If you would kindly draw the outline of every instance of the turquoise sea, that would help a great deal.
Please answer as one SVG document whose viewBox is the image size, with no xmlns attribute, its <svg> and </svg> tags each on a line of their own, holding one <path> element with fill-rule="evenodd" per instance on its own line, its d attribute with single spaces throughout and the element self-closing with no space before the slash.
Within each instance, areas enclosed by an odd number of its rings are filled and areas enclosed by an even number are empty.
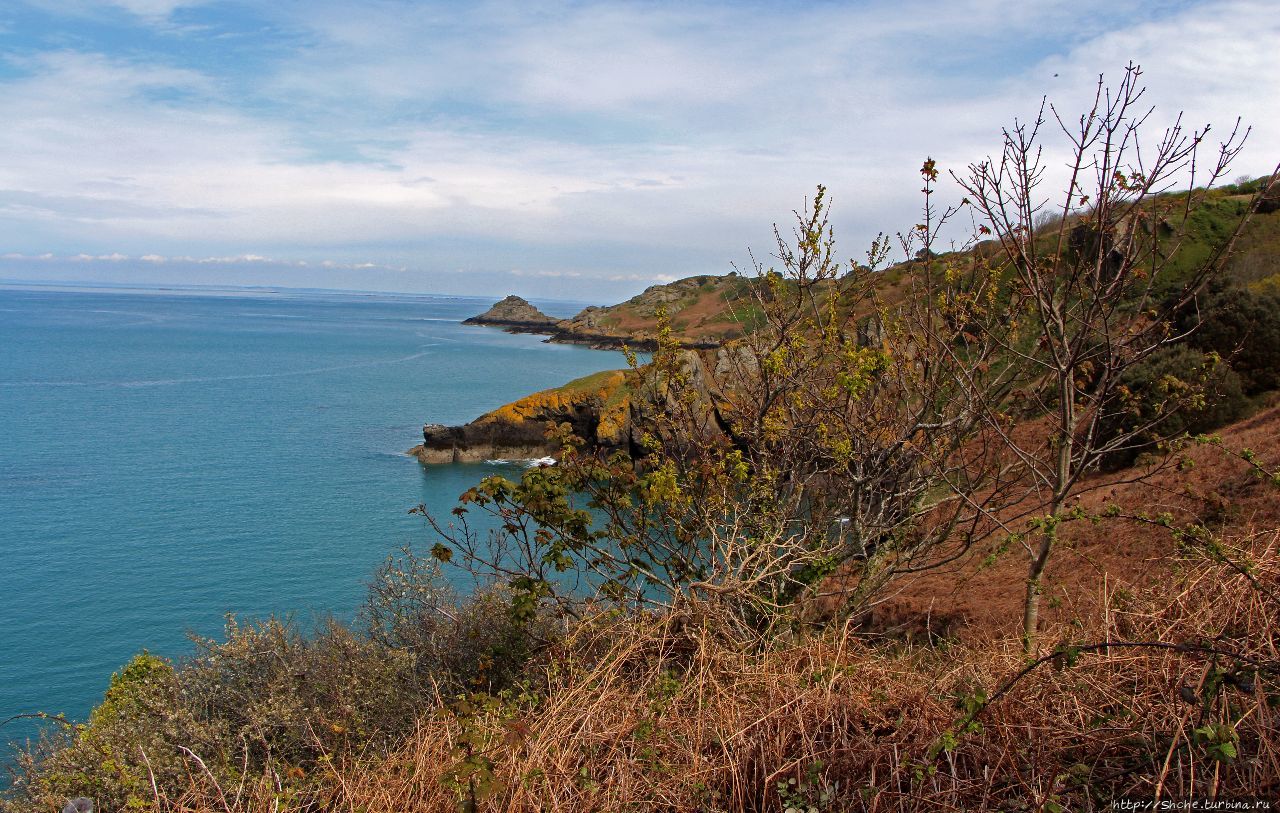
<svg viewBox="0 0 1280 813">
<path fill-rule="evenodd" d="M 37 710 L 83 719 L 100 698 L 113 671 L 142 649 L 177 658 L 190 650 L 187 632 L 217 637 L 229 612 L 242 618 L 291 613 L 303 624 L 325 613 L 352 619 L 372 570 L 402 545 L 427 542 L 428 530 L 408 509 L 420 503 L 444 515 L 461 492 L 501 465 L 423 467 L 403 452 L 419 440 L 423 422 L 461 423 L 508 401 L 595 371 L 626 366 L 622 356 L 458 323 L 488 307 L 494 299 L 281 290 L 101 290 L 0 285 L 0 719 Z M 0 728 L 0 742 L 19 741 L 36 733 L 36 724 L 20 720 Z M 537 302 L 554 315 L 572 315 L 583 303 Z"/>
</svg>

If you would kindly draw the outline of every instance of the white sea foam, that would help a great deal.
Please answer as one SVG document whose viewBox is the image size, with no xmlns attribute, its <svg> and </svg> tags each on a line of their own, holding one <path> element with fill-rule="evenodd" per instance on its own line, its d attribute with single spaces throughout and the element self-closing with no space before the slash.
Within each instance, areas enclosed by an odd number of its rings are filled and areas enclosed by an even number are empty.
<svg viewBox="0 0 1280 813">
<path fill-rule="evenodd" d="M 549 466 L 554 465 L 558 462 L 554 457 L 547 456 L 538 458 L 506 459 L 490 459 L 483 461 L 489 465 L 521 465 L 527 468 L 531 468 L 539 466 Z"/>
</svg>

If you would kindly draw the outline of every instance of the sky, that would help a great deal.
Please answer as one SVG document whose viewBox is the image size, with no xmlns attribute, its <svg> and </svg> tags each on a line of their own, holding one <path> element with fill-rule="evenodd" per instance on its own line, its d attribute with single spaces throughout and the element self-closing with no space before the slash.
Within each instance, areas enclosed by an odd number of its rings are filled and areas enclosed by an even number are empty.
<svg viewBox="0 0 1280 813">
<path fill-rule="evenodd" d="M 1130 60 L 1142 66 L 1157 129 L 1185 110 L 1185 123 L 1223 133 L 1240 117 L 1254 130 L 1231 176 L 1266 174 L 1280 155 L 1280 18 L 1274 0 L 960 0 L 952 2 L 426 2 L 327 0 L 0 0 L 0 279 L 155 284 L 256 285 L 616 301 L 657 283 L 701 273 L 723 273 L 770 257 L 773 223 L 785 224 L 822 183 L 829 188 L 839 253 L 859 259 L 876 234 L 909 230 L 919 219 L 921 162 L 933 156 L 945 174 L 999 151 L 1001 128 L 1035 115 L 1042 97 L 1077 113 L 1102 74 L 1116 81 Z M 944 183 L 938 199 L 960 196 Z"/>
</svg>

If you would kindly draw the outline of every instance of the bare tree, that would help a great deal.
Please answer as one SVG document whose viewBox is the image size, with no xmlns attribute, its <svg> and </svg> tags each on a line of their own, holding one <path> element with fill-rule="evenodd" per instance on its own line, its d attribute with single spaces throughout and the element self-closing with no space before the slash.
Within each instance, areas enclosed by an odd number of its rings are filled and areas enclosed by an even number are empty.
<svg viewBox="0 0 1280 813">
<path fill-rule="evenodd" d="M 1034 524 L 1036 532 L 1020 538 L 1029 557 L 1022 619 L 1026 652 L 1036 653 L 1042 576 L 1051 557 L 1068 502 L 1081 491 L 1083 478 L 1112 454 L 1168 439 L 1161 427 L 1167 417 L 1199 397 L 1194 381 L 1185 381 L 1136 423 L 1117 420 L 1131 411 L 1123 375 L 1162 348 L 1183 338 L 1172 325 L 1221 268 L 1244 224 L 1244 219 L 1204 257 L 1194 260 L 1183 255 L 1190 217 L 1204 202 L 1207 189 L 1224 177 L 1248 134 L 1237 124 L 1204 162 L 1209 127 L 1187 130 L 1179 119 L 1152 142 L 1144 129 L 1152 110 L 1144 105 L 1139 67 L 1130 64 L 1115 89 L 1099 80 L 1091 108 L 1077 119 L 1066 119 L 1044 102 L 1035 121 L 1004 130 L 1002 153 L 955 175 L 980 217 L 979 232 L 995 235 L 1014 292 L 995 336 L 1008 360 L 1022 368 L 1027 378 L 1022 412 L 1043 419 L 1044 431 L 1014 433 L 1005 413 L 1009 405 L 991 411 L 987 417 L 1036 490 L 1042 515 Z M 1053 205 L 1040 188 L 1046 172 L 1041 133 L 1048 123 L 1065 136 L 1069 150 L 1065 190 Z"/>
<path fill-rule="evenodd" d="M 749 286 L 737 305 L 754 330 L 715 353 L 683 351 L 664 328 L 652 363 L 632 373 L 632 457 L 607 459 L 558 428 L 565 451 L 558 467 L 529 470 L 518 484 L 492 477 L 465 495 L 453 528 L 434 523 L 446 538 L 438 553 L 508 583 L 526 611 L 545 599 L 559 600 L 571 613 L 585 595 L 632 607 L 718 606 L 731 627 L 757 633 L 794 620 L 796 609 L 825 599 L 829 609 L 847 615 L 868 609 L 895 575 L 952 561 L 995 528 L 1021 540 L 1029 557 L 1023 626 L 1028 651 L 1035 651 L 1041 581 L 1069 500 L 1082 490 L 1082 478 L 1110 454 L 1158 440 L 1163 419 L 1199 396 L 1190 381 L 1138 421 L 1114 430 L 1115 417 L 1133 411 L 1122 383 L 1124 373 L 1180 337 L 1171 325 L 1224 262 L 1238 229 L 1207 258 L 1188 266 L 1180 254 L 1188 219 L 1205 198 L 1197 183 L 1214 183 L 1226 172 L 1246 134 L 1233 129 L 1206 174 L 1197 162 L 1208 130 L 1185 131 L 1179 121 L 1150 146 L 1138 137 L 1151 111 L 1141 110 L 1140 70 L 1131 66 L 1115 91 L 1099 83 L 1092 109 L 1070 124 L 1045 105 L 1034 123 L 1007 130 L 1001 158 L 972 165 L 959 179 L 980 219 L 975 238 L 993 234 L 999 250 L 937 252 L 939 230 L 959 211 L 932 205 L 937 165 L 925 161 L 923 221 L 900 239 L 909 262 L 903 287 L 884 284 L 885 239 L 876 240 L 865 263 L 838 260 L 822 187 L 787 235 L 775 229 L 774 266 L 754 261 Z M 1039 141 L 1048 112 L 1070 142 L 1070 176 L 1061 203 L 1051 210 L 1039 191 L 1045 172 Z M 476 507 L 498 518 L 497 534 L 483 540 L 465 524 Z M 1014 534 L 1013 521 L 1034 515 L 1033 533 Z M 1043 430 L 1014 430 L 1020 416 L 1044 422 Z"/>
<path fill-rule="evenodd" d="M 632 416 L 636 452 L 631 459 L 606 459 L 568 435 L 559 466 L 529 471 L 519 484 L 492 478 L 466 495 L 453 529 L 437 526 L 468 566 L 507 581 L 526 605 L 543 598 L 560 599 L 570 608 L 584 593 L 631 606 L 674 609 L 692 600 L 744 634 L 757 634 L 794 620 L 801 605 L 847 615 L 866 609 L 895 574 L 953 559 L 976 537 L 1010 482 L 983 418 L 984 405 L 1005 396 L 1016 378 L 995 356 L 1001 345 L 992 334 L 970 331 L 970 323 L 1008 295 L 984 266 L 921 262 L 904 292 L 890 302 L 878 294 L 886 240 L 877 240 L 864 263 L 838 261 L 822 187 L 788 236 L 775 229 L 775 267 L 756 262 L 748 290 L 735 306 L 756 326 L 746 338 L 712 353 L 681 351 L 665 330 L 651 364 L 635 371 Z M 951 211 L 935 212 L 929 199 L 938 171 L 931 160 L 922 169 L 926 190 L 923 222 L 904 240 L 904 250 L 929 249 Z M 500 519 L 500 533 L 484 539 L 463 526 L 473 505 Z"/>
</svg>

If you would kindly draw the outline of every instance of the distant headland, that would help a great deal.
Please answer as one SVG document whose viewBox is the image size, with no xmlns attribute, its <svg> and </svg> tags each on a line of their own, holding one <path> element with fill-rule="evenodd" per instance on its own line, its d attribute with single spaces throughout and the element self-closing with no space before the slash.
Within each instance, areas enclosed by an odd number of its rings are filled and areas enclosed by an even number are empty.
<svg viewBox="0 0 1280 813">
<path fill-rule="evenodd" d="M 586 345 L 600 349 L 618 349 L 624 346 L 636 351 L 650 351 L 656 347 L 659 309 L 665 309 L 675 339 L 683 346 L 695 349 L 713 349 L 728 341 L 741 337 L 754 312 L 745 280 L 735 273 L 722 276 L 700 275 L 650 287 L 640 294 L 622 303 L 608 307 L 590 306 L 571 318 L 559 320 L 544 313 L 519 296 L 508 296 L 483 313 L 464 320 L 464 324 L 498 327 L 510 332 L 532 333 L 550 336 L 548 341 Z"/>
</svg>

